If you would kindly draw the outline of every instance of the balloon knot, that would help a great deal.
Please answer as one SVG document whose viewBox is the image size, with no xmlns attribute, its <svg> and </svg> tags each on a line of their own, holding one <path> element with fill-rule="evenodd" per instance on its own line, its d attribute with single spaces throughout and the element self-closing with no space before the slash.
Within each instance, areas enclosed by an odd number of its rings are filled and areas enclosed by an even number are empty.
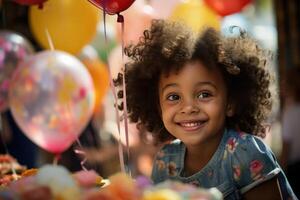
<svg viewBox="0 0 300 200">
<path fill-rule="evenodd" d="M 117 21 L 117 22 L 122 23 L 124 23 L 124 18 L 122 14 L 121 16 L 118 12 L 117 16 L 118 14 Z"/>
<path fill-rule="evenodd" d="M 41 4 L 38 4 L 38 8 L 41 9 L 43 9 L 43 3 L 39 3 Z"/>
</svg>

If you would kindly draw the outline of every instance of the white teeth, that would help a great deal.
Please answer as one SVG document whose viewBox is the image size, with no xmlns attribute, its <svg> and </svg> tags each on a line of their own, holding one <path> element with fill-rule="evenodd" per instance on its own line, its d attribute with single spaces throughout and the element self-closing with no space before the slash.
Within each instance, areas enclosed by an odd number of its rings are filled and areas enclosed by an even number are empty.
<svg viewBox="0 0 300 200">
<path fill-rule="evenodd" d="M 187 123 L 181 123 L 181 126 L 186 127 L 194 127 L 199 126 L 202 124 L 199 122 L 191 122 Z"/>
</svg>

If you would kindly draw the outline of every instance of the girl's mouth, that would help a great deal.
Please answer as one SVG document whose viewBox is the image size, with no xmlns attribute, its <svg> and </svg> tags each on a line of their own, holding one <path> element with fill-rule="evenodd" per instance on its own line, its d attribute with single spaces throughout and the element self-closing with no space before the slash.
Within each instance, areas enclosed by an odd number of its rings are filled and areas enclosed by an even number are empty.
<svg viewBox="0 0 300 200">
<path fill-rule="evenodd" d="M 187 121 L 189 122 L 184 122 L 176 123 L 180 126 L 185 130 L 188 131 L 194 131 L 199 129 L 203 127 L 206 122 L 207 121 Z"/>
</svg>

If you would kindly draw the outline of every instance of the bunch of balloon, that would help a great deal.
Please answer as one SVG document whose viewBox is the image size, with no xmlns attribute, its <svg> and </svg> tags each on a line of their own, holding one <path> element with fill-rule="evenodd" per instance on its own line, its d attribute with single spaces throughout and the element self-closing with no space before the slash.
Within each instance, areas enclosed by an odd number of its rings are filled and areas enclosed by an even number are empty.
<svg viewBox="0 0 300 200">
<path fill-rule="evenodd" d="M 95 49 L 95 48 L 90 45 L 84 47 L 79 56 L 79 58 L 86 67 L 90 74 L 92 78 L 94 86 L 95 100 L 94 113 L 96 114 L 101 111 L 101 108 L 103 100 L 106 95 L 109 88 L 109 73 L 107 67 L 99 58 Z"/>
<path fill-rule="evenodd" d="M 127 9 L 132 5 L 135 0 L 89 0 L 90 2 L 99 8 L 103 10 L 104 18 L 104 22 L 105 24 L 105 19 L 106 13 L 112 15 L 117 14 L 118 18 L 117 17 L 117 22 L 122 23 L 122 27 L 124 27 L 124 17 L 119 13 Z M 120 163 L 122 171 L 125 172 L 124 160 L 123 155 L 121 143 L 119 141 L 119 147 Z M 123 96 L 124 104 L 124 124 L 128 124 L 127 123 L 127 119 L 126 96 L 126 91 Z M 115 104 L 117 104 L 117 96 L 114 88 L 112 84 L 112 88 Z M 119 117 L 118 109 L 116 108 L 115 107 L 118 124 L 120 122 Z M 126 125 L 125 132 L 127 141 L 128 142 L 128 134 L 127 125 Z M 125 90 L 125 76 L 123 76 L 123 86 Z M 110 83 L 114 82 L 112 80 L 111 74 L 109 77 Z M 127 143 L 127 150 L 127 154 L 129 154 L 129 150 L 128 143 Z"/>
<path fill-rule="evenodd" d="M 176 21 L 180 21 L 184 23 L 190 27 L 194 31 L 197 33 L 201 32 L 203 28 L 208 27 L 212 27 L 217 29 L 218 31 L 220 28 L 220 21 L 219 17 L 215 11 L 210 8 L 201 0 L 188 0 L 182 2 L 176 6 L 172 13 L 170 17 L 171 20 Z"/>
<path fill-rule="evenodd" d="M 59 51 L 49 51 L 45 50 L 38 53 L 21 63 L 16 70 L 12 79 L 12 83 L 9 92 L 10 109 L 15 120 L 25 135 L 41 148 L 56 155 L 60 154 L 68 148 L 78 137 L 89 121 L 93 112 L 95 99 L 93 82 L 89 73 L 82 63 L 75 57 L 65 52 Z"/>
<path fill-rule="evenodd" d="M 43 3 L 48 0 L 14 0 L 14 2 L 15 2 L 22 5 L 38 5 L 39 8 L 43 8 Z"/>
<path fill-rule="evenodd" d="M 9 104 L 8 99 L 8 93 L 11 82 L 11 78 L 18 64 L 22 61 L 27 58 L 34 53 L 33 47 L 28 40 L 21 35 L 17 33 L 9 31 L 0 31 L 0 112 L 4 111 L 8 108 Z"/>
<path fill-rule="evenodd" d="M 51 40 L 55 49 L 65 51 L 77 55 L 85 45 L 86 45 L 92 40 L 96 33 L 97 25 L 100 18 L 100 14 L 98 10 L 87 1 L 83 0 L 74 0 L 70 1 L 62 0 L 49 0 L 44 3 L 43 9 L 40 9 L 35 6 L 31 6 L 29 10 L 29 23 L 31 31 L 38 42 L 44 49 L 51 49 Z"/>
<path fill-rule="evenodd" d="M 141 1 L 136 1 L 131 7 L 122 13 L 124 17 L 124 26 L 123 35 L 121 26 L 117 26 L 117 36 L 119 43 L 124 42 L 124 46 L 131 44 L 137 43 L 144 30 L 150 27 L 151 23 L 151 20 L 155 18 L 156 14 L 151 6 L 145 3 L 144 0 L 139 0 Z"/>
<path fill-rule="evenodd" d="M 204 0 L 205 3 L 212 9 L 221 16 L 225 16 L 240 12 L 244 7 L 252 2 L 252 0 Z"/>
</svg>

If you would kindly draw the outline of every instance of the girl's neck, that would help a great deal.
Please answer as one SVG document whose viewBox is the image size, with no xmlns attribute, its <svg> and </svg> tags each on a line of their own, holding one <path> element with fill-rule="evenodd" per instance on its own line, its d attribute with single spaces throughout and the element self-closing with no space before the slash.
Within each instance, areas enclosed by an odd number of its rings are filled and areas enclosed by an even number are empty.
<svg viewBox="0 0 300 200">
<path fill-rule="evenodd" d="M 214 140 L 200 145 L 194 146 L 187 146 L 186 148 L 185 161 L 184 171 L 185 169 L 185 174 L 189 176 L 194 174 L 198 172 L 207 165 L 207 164 L 211 159 L 216 151 L 221 141 L 223 134 L 220 134 L 220 137 L 216 137 Z"/>
</svg>

